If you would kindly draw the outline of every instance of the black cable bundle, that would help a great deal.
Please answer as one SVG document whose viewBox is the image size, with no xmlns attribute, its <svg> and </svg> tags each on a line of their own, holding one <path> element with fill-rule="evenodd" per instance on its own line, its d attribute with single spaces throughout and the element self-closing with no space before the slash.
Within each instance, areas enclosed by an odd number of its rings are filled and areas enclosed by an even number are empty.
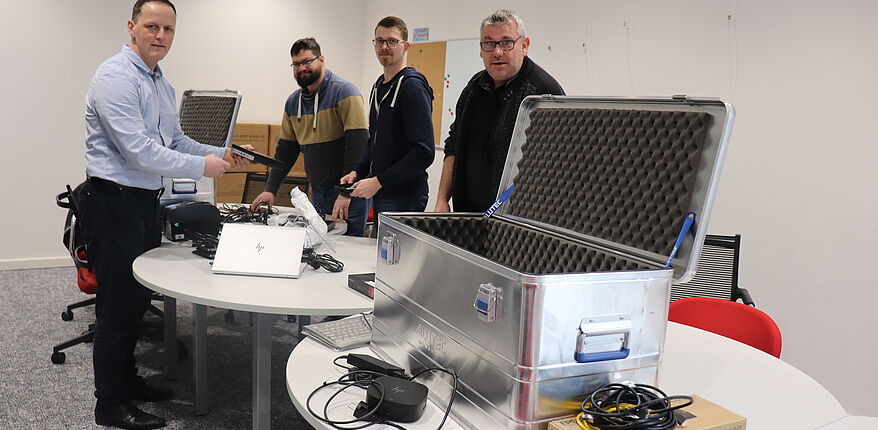
<svg viewBox="0 0 878 430">
<path fill-rule="evenodd" d="M 301 261 L 309 265 L 316 270 L 322 267 L 328 271 L 333 273 L 342 271 L 344 267 L 344 263 L 335 259 L 330 254 L 319 254 L 315 252 L 313 248 L 304 248 Z"/>
<path fill-rule="evenodd" d="M 185 230 L 185 234 L 192 240 L 192 245 L 194 248 L 193 253 L 204 258 L 213 259 L 215 255 L 219 240 L 217 236 L 192 230 Z"/>
<path fill-rule="evenodd" d="M 616 383 L 608 384 L 592 392 L 583 402 L 581 407 L 582 411 L 577 417 L 577 423 L 581 429 L 618 430 L 668 430 L 676 428 L 677 421 L 674 411 L 692 405 L 693 399 L 688 396 L 668 396 L 661 390 L 650 385 L 627 382 L 623 384 Z M 680 404 L 674 406 L 670 405 L 672 400 L 685 400 Z"/>
<path fill-rule="evenodd" d="M 348 355 L 335 358 L 332 363 L 345 369 L 347 373 L 341 376 L 337 380 L 325 382 L 310 393 L 306 401 L 306 408 L 311 415 L 335 429 L 348 430 L 361 429 L 380 424 L 399 429 L 405 430 L 405 428 L 381 417 L 376 414 L 384 398 L 384 388 L 376 379 L 387 374 L 374 371 L 357 369 L 356 367 L 349 367 L 339 364 L 338 360 L 348 358 Z M 365 407 L 365 402 L 361 402 L 354 414 L 354 418 L 350 420 L 329 420 L 328 415 L 330 405 L 335 398 L 350 387 L 358 387 L 366 390 L 370 385 L 374 385 L 381 394 L 381 400 L 372 408 Z M 428 372 L 442 372 L 452 376 L 453 384 L 450 398 L 442 419 L 436 430 L 440 430 L 445 423 L 452 407 L 456 396 L 459 378 L 455 372 L 440 368 L 427 368 L 410 377 L 396 375 L 411 381 Z M 328 398 L 323 408 L 323 415 L 318 415 L 311 407 L 311 400 L 318 392 L 332 386 L 342 386 Z M 343 427 L 339 424 L 352 424 L 364 421 L 364 424 L 351 427 Z"/>
<path fill-rule="evenodd" d="M 250 207 L 245 205 L 239 206 L 231 206 L 227 204 L 223 204 L 220 210 L 222 216 L 221 223 L 242 223 L 246 222 L 259 223 L 267 225 L 268 217 L 273 214 L 277 214 L 278 212 L 276 208 L 269 209 L 263 206 L 258 207 L 255 211 L 250 209 Z"/>
</svg>

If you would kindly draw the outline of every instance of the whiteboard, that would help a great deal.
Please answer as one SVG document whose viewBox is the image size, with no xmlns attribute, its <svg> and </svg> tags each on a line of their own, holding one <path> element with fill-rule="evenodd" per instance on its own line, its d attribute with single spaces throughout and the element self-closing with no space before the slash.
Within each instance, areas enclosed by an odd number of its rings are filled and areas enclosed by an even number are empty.
<svg viewBox="0 0 878 430">
<path fill-rule="evenodd" d="M 484 69 L 484 65 L 479 54 L 479 38 L 446 41 L 446 50 L 443 103 L 442 109 L 440 141 L 436 145 L 442 148 L 449 132 L 450 126 L 454 120 L 454 110 L 461 92 L 474 74 Z"/>
</svg>

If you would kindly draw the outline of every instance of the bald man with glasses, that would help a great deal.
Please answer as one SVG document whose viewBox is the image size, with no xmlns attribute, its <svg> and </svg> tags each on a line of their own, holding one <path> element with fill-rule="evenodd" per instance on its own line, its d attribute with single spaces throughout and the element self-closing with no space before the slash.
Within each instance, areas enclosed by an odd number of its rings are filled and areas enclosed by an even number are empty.
<svg viewBox="0 0 878 430">
<path fill-rule="evenodd" d="M 457 102 L 454 120 L 445 143 L 445 155 L 435 211 L 446 212 L 453 210 L 457 212 L 482 212 L 489 208 L 497 197 L 501 178 L 519 106 L 526 96 L 543 94 L 564 95 L 564 91 L 553 77 L 527 57 L 530 40 L 526 35 L 522 20 L 510 10 L 498 10 L 487 16 L 481 23 L 480 36 L 480 55 L 486 68 L 472 77 Z"/>
</svg>

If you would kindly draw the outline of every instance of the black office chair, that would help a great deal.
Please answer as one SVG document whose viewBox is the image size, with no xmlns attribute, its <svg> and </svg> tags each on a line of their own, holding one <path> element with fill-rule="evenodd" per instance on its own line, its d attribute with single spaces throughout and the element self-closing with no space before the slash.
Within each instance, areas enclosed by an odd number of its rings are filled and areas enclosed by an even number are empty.
<svg viewBox="0 0 878 430">
<path fill-rule="evenodd" d="M 295 177 L 287 176 L 284 179 L 276 195 L 275 204 L 278 206 L 292 207 L 291 198 L 290 193 L 293 187 L 299 187 L 307 196 L 308 192 L 309 184 L 306 177 Z M 264 191 L 268 178 L 268 174 L 262 173 L 248 172 L 245 181 L 242 198 L 242 203 L 247 204 L 251 203 L 258 195 Z"/>
<path fill-rule="evenodd" d="M 710 297 L 733 301 L 739 301 L 750 306 L 755 306 L 754 302 L 748 291 L 738 286 L 738 276 L 741 236 L 737 234 L 733 236 L 715 235 L 708 234 L 705 239 L 695 276 L 687 283 L 673 284 L 671 288 L 671 302 L 688 297 Z"/>
</svg>

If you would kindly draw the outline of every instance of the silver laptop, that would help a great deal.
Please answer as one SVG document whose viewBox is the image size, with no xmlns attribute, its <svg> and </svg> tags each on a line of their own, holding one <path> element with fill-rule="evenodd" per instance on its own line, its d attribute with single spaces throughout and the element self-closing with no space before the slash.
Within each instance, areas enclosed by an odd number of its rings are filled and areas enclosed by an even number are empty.
<svg viewBox="0 0 878 430">
<path fill-rule="evenodd" d="M 254 224 L 224 224 L 220 237 L 212 267 L 213 273 L 274 277 L 295 278 L 299 276 L 302 266 L 301 259 L 306 233 L 304 228 L 279 227 Z"/>
</svg>

